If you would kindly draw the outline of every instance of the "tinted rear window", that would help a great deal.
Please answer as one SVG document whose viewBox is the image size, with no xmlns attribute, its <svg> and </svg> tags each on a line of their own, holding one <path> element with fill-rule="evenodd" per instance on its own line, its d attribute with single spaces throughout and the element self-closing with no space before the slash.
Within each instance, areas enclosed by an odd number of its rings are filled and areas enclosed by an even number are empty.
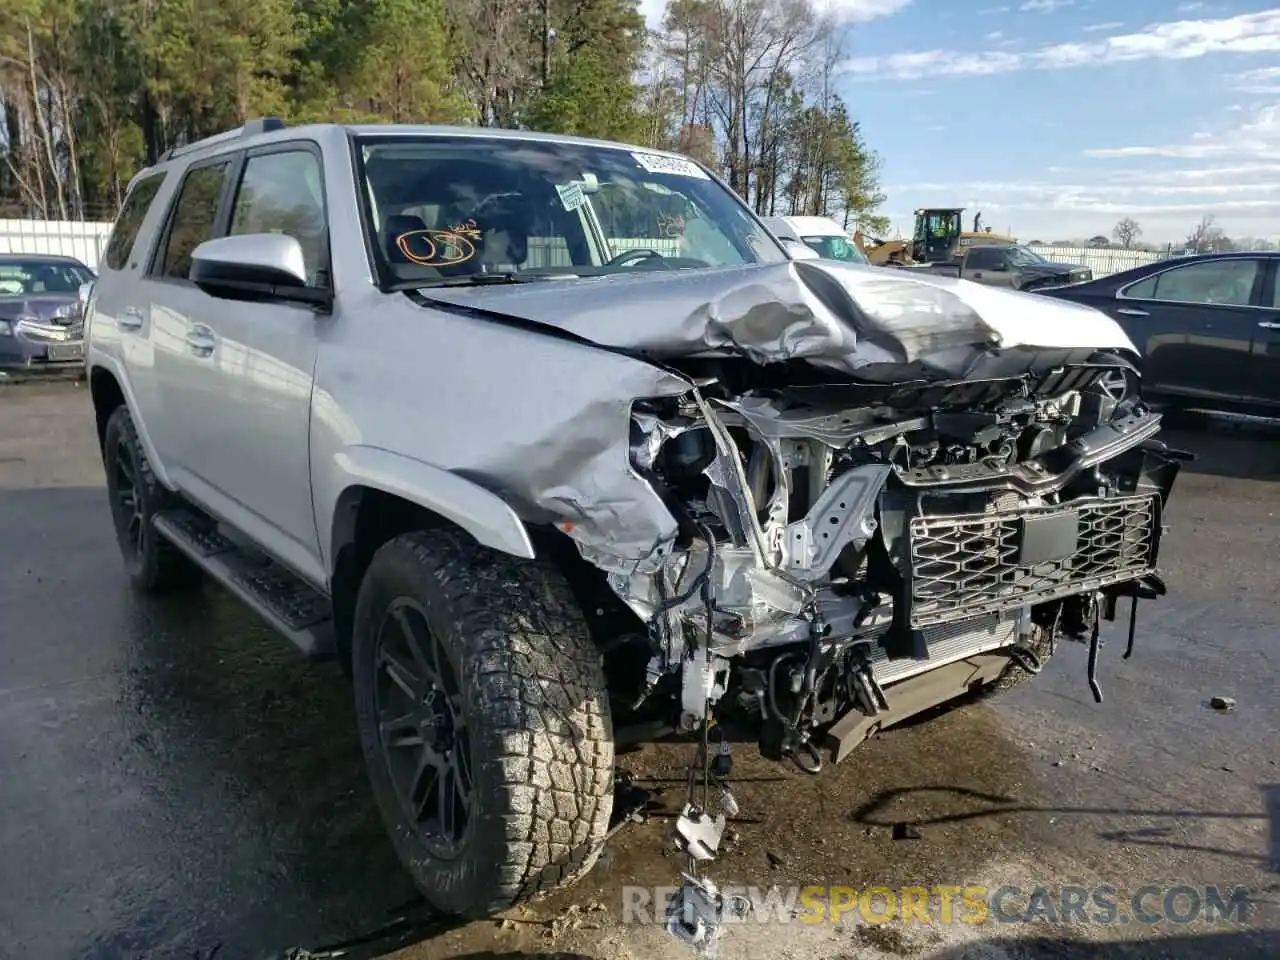
<svg viewBox="0 0 1280 960">
<path fill-rule="evenodd" d="M 190 269 L 192 253 L 199 244 L 212 238 L 226 174 L 229 168 L 230 161 L 219 161 L 192 170 L 186 175 L 172 213 L 167 242 L 160 271 L 165 277 L 187 280 Z"/>
<path fill-rule="evenodd" d="M 137 182 L 129 193 L 118 216 L 109 238 L 103 260 L 106 266 L 114 270 L 123 269 L 129 261 L 133 247 L 146 215 L 166 176 L 164 171 L 147 177 Z"/>
</svg>

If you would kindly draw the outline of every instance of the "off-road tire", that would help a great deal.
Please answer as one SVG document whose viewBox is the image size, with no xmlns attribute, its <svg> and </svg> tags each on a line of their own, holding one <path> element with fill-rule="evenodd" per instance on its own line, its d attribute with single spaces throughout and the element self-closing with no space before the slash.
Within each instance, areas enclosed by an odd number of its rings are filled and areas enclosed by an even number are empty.
<svg viewBox="0 0 1280 960">
<path fill-rule="evenodd" d="M 201 581 L 202 571 L 154 529 L 151 521 L 157 513 L 177 504 L 179 498 L 156 480 L 127 406 L 121 405 L 111 413 L 104 432 L 103 457 L 114 528 L 130 582 L 138 591 L 159 593 L 191 586 Z M 140 518 L 140 534 L 131 537 L 119 503 L 121 492 L 120 461 L 127 456 Z"/>
<path fill-rule="evenodd" d="M 458 530 L 430 530 L 398 536 L 378 549 L 363 578 L 355 608 L 352 643 L 352 673 L 360 735 L 375 798 L 397 853 L 430 904 L 444 913 L 469 918 L 483 918 L 577 880 L 596 863 L 612 809 L 614 746 L 603 664 L 567 582 L 557 569 L 543 562 L 523 560 L 482 547 Z M 377 700 L 379 629 L 400 597 L 419 604 L 431 634 L 445 654 L 458 685 L 470 756 L 471 804 L 458 853 L 450 860 L 432 854 L 401 805 L 381 741 Z"/>
</svg>

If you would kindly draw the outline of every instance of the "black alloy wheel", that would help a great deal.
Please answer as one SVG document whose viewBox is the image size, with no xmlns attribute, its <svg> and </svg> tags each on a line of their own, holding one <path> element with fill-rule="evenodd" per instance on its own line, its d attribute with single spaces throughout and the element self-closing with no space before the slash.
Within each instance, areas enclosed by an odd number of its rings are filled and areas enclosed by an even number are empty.
<svg viewBox="0 0 1280 960">
<path fill-rule="evenodd" d="M 377 639 L 375 698 L 381 748 L 394 788 L 407 820 L 414 825 L 421 841 L 432 855 L 445 860 L 457 857 L 469 827 L 472 798 L 472 759 L 459 685 L 445 650 L 429 629 L 426 615 L 416 600 L 404 597 L 396 599 L 386 612 Z"/>
<path fill-rule="evenodd" d="M 124 565 L 134 587 L 145 592 L 158 592 L 194 585 L 202 580 L 201 570 L 157 531 L 151 522 L 158 512 L 180 504 L 180 499 L 158 482 L 148 461 L 128 408 L 122 405 L 113 412 L 107 422 L 103 438 L 103 458 L 110 509 Z"/>
</svg>

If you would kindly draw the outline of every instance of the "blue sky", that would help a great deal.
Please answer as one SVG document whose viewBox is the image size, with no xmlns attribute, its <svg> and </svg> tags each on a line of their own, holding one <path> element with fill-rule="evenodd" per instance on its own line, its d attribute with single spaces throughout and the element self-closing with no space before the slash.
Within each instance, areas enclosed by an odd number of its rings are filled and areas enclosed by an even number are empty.
<svg viewBox="0 0 1280 960">
<path fill-rule="evenodd" d="M 898 228 L 909 230 L 912 209 L 929 205 L 964 206 L 967 219 L 980 209 L 986 224 L 1025 239 L 1051 240 L 1110 233 L 1117 219 L 1130 215 L 1142 225 L 1144 242 L 1178 241 L 1207 213 L 1230 235 L 1280 239 L 1280 6 L 1273 0 L 818 0 L 819 8 L 830 3 L 851 25 L 839 86 L 872 147 L 881 154 L 888 213 Z M 652 24 L 664 0 L 641 0 Z"/>
</svg>

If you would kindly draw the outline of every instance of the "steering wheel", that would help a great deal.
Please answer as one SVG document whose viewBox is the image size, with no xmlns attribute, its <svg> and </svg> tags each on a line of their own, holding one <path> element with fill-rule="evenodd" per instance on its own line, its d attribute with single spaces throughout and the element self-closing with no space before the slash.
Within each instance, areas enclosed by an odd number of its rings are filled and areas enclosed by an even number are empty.
<svg viewBox="0 0 1280 960">
<path fill-rule="evenodd" d="M 656 258 L 660 260 L 665 259 L 657 250 L 638 248 L 625 251 L 607 261 L 606 266 L 620 266 L 627 265 L 631 262 L 639 263 L 645 260 Z"/>
</svg>

